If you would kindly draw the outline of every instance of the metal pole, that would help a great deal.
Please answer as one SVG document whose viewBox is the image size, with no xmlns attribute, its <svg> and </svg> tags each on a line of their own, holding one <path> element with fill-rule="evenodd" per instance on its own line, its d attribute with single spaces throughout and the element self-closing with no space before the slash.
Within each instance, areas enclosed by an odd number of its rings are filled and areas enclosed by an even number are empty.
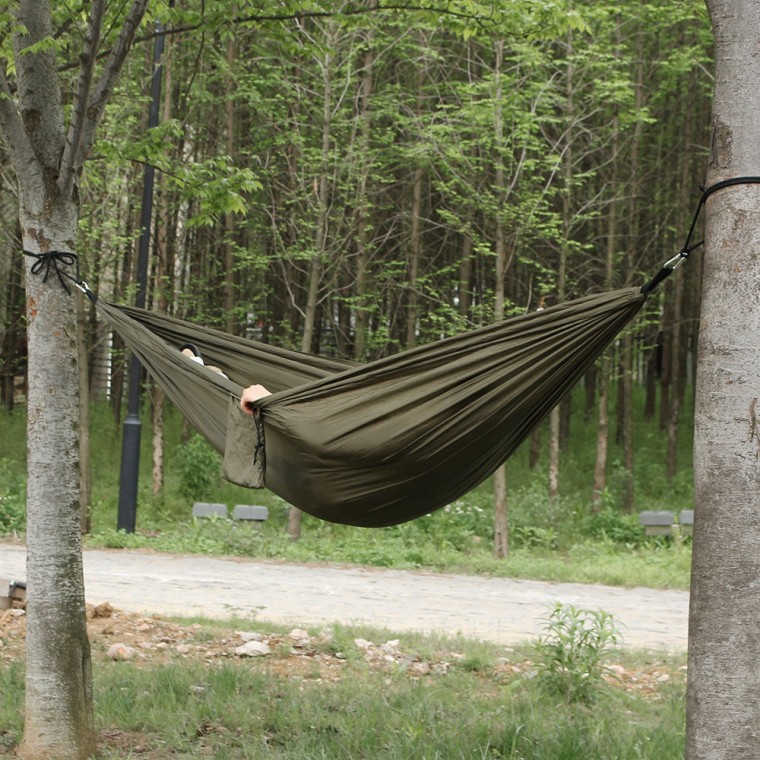
<svg viewBox="0 0 760 760">
<path fill-rule="evenodd" d="M 135 533 L 136 520 L 140 454 L 141 422 L 139 417 L 141 365 L 136 355 L 132 354 L 130 364 L 128 406 L 128 413 L 123 426 L 123 434 L 117 529 Z M 138 252 L 138 290 L 135 304 L 141 308 L 145 308 L 148 276 L 148 263 L 151 229 L 154 175 L 154 166 L 146 164 L 144 171 L 141 216 L 141 229 Z M 148 129 L 158 126 L 161 94 L 162 60 L 165 38 L 165 25 L 157 22 L 155 26 L 156 36 L 154 44 L 153 71 L 151 86 L 151 103 L 148 122 Z"/>
</svg>

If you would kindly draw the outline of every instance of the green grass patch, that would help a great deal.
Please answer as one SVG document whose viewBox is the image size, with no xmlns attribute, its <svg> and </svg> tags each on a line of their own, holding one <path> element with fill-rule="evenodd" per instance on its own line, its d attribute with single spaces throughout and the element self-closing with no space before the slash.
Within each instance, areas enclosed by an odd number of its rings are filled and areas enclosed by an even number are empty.
<svg viewBox="0 0 760 760">
<path fill-rule="evenodd" d="M 286 645 L 266 658 L 247 659 L 168 656 L 160 661 L 111 662 L 95 647 L 94 691 L 101 758 L 193 758 L 291 760 L 336 760 L 416 758 L 422 760 L 495 759 L 535 760 L 681 759 L 684 749 L 684 683 L 681 657 L 665 660 L 652 653 L 625 654 L 597 646 L 596 653 L 607 662 L 614 660 L 619 679 L 595 680 L 593 699 L 576 700 L 547 684 L 535 645 L 513 649 L 456 638 L 395 635 L 387 631 L 341 628 L 307 657 L 293 655 Z M 0 754 L 12 753 L 22 731 L 23 680 L 21 663 L 0 666 Z M 402 655 L 389 662 L 367 660 L 355 639 L 357 635 L 380 643 L 393 636 Z M 202 622 L 192 641 L 225 641 L 233 634 L 218 623 Z M 587 643 L 584 638 L 571 643 L 565 630 L 561 644 L 570 652 Z M 434 663 L 428 671 L 413 670 L 413 664 Z M 574 664 L 575 669 L 586 668 L 588 658 Z"/>
</svg>

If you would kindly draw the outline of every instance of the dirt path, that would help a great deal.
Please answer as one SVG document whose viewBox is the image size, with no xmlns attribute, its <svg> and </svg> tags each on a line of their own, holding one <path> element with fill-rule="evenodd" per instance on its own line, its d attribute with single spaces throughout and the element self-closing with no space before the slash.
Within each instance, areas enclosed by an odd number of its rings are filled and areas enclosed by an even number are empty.
<svg viewBox="0 0 760 760">
<path fill-rule="evenodd" d="M 87 550 L 84 554 L 87 601 L 94 604 L 106 602 L 126 611 L 184 616 L 201 615 L 214 618 L 243 617 L 288 624 L 363 623 L 400 631 L 439 632 L 507 644 L 524 642 L 542 633 L 541 619 L 556 600 L 583 608 L 604 610 L 612 614 L 623 635 L 623 644 L 628 647 L 676 651 L 687 649 L 688 592 L 637 588 L 625 589 L 605 586 L 387 570 L 304 565 L 207 557 L 196 555 L 168 555 L 129 550 Z M 25 548 L 0 542 L 0 578 L 25 579 Z"/>
</svg>

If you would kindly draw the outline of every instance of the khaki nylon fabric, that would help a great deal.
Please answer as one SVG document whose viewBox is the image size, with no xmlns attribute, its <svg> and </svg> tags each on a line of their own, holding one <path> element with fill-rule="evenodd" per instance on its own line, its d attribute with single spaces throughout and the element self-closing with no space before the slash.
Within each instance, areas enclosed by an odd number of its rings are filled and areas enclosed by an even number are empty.
<svg viewBox="0 0 760 760">
<path fill-rule="evenodd" d="M 488 477 L 517 447 L 575 383 L 641 307 L 645 299 L 638 287 L 579 299 L 361 365 L 320 358 L 257 343 L 140 310 L 97 302 L 98 306 L 189 420 L 222 453 L 230 436 L 237 461 L 226 473 L 233 481 L 253 486 L 261 483 L 303 511 L 329 521 L 376 528 L 408 521 L 451 503 Z M 239 398 L 242 386 L 260 382 L 275 393 L 258 401 L 264 437 L 250 418 L 229 408 L 230 397 Z M 198 345 L 207 363 L 219 365 L 232 379 L 226 380 L 181 355 L 176 348 L 187 340 Z M 240 457 L 240 441 L 250 441 L 250 451 Z M 261 442 L 255 466 L 251 460 L 253 449 Z"/>
</svg>

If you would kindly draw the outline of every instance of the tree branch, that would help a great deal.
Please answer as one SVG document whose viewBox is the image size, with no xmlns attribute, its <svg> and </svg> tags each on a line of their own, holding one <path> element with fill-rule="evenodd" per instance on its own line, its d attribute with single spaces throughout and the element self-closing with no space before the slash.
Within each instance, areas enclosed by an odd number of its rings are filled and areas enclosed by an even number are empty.
<svg viewBox="0 0 760 760">
<path fill-rule="evenodd" d="M 40 166 L 26 132 L 5 74 L 7 67 L 7 60 L 0 58 L 0 134 L 3 138 L 16 171 L 27 170 L 40 174 Z"/>
<path fill-rule="evenodd" d="M 57 174 L 64 138 L 64 124 L 60 86 L 56 69 L 52 22 L 49 3 L 41 3 L 34 0 L 20 0 L 17 11 L 14 38 L 18 110 L 26 134 L 39 163 L 52 174 Z M 33 52 L 29 49 L 38 46 Z"/>
<path fill-rule="evenodd" d="M 272 22 L 290 21 L 317 18 L 334 18 L 343 16 L 348 17 L 381 12 L 401 12 L 406 11 L 416 13 L 426 12 L 475 22 L 482 26 L 494 21 L 493 12 L 488 15 L 458 11 L 444 5 L 439 7 L 422 5 L 410 3 L 386 3 L 378 2 L 374 5 L 343 8 L 335 11 L 312 11 L 277 14 L 251 14 L 244 16 L 235 16 L 227 22 L 231 25 Z M 197 30 L 203 27 L 205 20 L 193 24 L 175 25 L 164 33 L 174 35 Z M 149 41 L 157 35 L 154 31 L 139 37 L 136 41 L 140 42 Z"/>
<path fill-rule="evenodd" d="M 80 70 L 73 105 L 72 117 L 69 125 L 58 183 L 63 196 L 71 193 L 74 182 L 79 172 L 76 160 L 87 116 L 87 107 L 93 79 L 98 46 L 101 34 L 104 10 L 104 0 L 94 0 L 88 20 L 88 27 L 83 49 L 80 59 Z"/>
<path fill-rule="evenodd" d="M 134 0 L 125 20 L 116 43 L 109 56 L 102 74 L 88 103 L 82 124 L 76 152 L 72 157 L 71 164 L 73 171 L 80 172 L 87 156 L 94 142 L 96 132 L 123 67 L 127 55 L 136 37 L 137 31 L 144 15 L 148 0 Z"/>
</svg>

